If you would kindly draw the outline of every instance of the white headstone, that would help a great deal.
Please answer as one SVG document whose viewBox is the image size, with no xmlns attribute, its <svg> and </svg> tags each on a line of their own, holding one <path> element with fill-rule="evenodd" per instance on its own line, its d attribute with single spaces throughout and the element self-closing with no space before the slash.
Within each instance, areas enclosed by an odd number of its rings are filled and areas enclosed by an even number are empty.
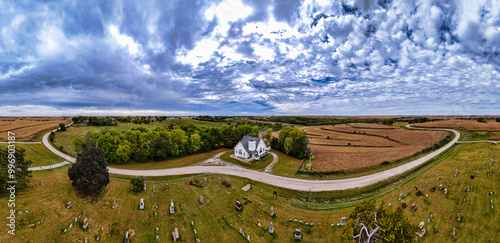
<svg viewBox="0 0 500 243">
<path fill-rule="evenodd" d="M 75 223 L 79 220 L 77 219 L 79 218 L 75 217 Z"/>
<path fill-rule="evenodd" d="M 247 235 L 247 239 L 250 243 L 250 237 L 251 236 Z"/>
<path fill-rule="evenodd" d="M 144 210 L 144 201 L 142 197 L 140 201 L 139 209 Z"/>
<path fill-rule="evenodd" d="M 273 216 L 274 216 L 273 206 L 271 206 L 271 210 L 270 215 Z"/>
<path fill-rule="evenodd" d="M 44 183 L 42 178 L 41 183 L 41 184 L 39 185 L 44 186 Z"/>
<path fill-rule="evenodd" d="M 172 200 L 172 197 L 171 199 L 170 214 L 174 214 L 175 210 L 174 208 L 174 204 Z"/>
<path fill-rule="evenodd" d="M 239 233 L 243 235 L 244 233 L 241 227 L 239 230 Z"/>
<path fill-rule="evenodd" d="M 69 226 L 70 230 L 72 227 L 72 222 Z"/>
<path fill-rule="evenodd" d="M 346 223 L 346 217 L 342 217 L 341 220 L 341 226 L 345 225 Z"/>
<path fill-rule="evenodd" d="M 274 229 L 273 224 L 271 221 L 270 224 L 269 233 L 273 234 L 274 233 Z"/>
<path fill-rule="evenodd" d="M 203 198 L 200 194 L 200 203 L 203 204 L 204 202 Z"/>
<path fill-rule="evenodd" d="M 143 189 L 145 192 L 146 188 L 146 182 L 144 182 L 144 187 Z"/>
</svg>

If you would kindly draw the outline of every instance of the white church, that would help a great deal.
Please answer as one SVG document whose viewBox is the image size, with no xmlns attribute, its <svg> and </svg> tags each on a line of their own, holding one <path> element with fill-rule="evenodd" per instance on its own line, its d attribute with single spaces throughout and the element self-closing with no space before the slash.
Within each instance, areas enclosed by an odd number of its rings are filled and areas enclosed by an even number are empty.
<svg viewBox="0 0 500 243">
<path fill-rule="evenodd" d="M 239 158 L 242 159 L 259 159 L 266 154 L 267 150 L 271 150 L 271 147 L 266 145 L 263 139 L 258 137 L 244 136 L 241 141 L 239 141 L 237 145 L 234 148 L 234 155 Z"/>
</svg>

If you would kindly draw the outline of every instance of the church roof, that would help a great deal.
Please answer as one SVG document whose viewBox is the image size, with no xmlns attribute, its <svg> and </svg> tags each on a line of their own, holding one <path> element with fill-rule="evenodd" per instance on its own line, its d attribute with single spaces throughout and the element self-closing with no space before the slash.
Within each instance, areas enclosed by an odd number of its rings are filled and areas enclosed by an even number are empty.
<svg viewBox="0 0 500 243">
<path fill-rule="evenodd" d="M 249 151 L 248 146 L 248 142 L 253 141 L 257 142 L 256 143 L 256 148 L 258 148 L 259 144 L 261 141 L 263 142 L 261 138 L 258 137 L 244 136 L 241 141 L 240 141 L 246 152 L 250 154 L 255 154 L 257 153 L 256 149 L 255 151 Z"/>
</svg>

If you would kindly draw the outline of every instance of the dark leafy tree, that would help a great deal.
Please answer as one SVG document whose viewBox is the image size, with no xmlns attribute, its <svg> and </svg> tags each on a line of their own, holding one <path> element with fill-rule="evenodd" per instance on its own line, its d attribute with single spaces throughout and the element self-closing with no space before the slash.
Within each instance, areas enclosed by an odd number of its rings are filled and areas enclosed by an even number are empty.
<svg viewBox="0 0 500 243">
<path fill-rule="evenodd" d="M 64 123 L 60 123 L 59 125 L 60 129 L 60 131 L 66 131 L 66 125 Z"/>
<path fill-rule="evenodd" d="M 31 173 L 28 169 L 33 161 L 25 159 L 26 151 L 22 148 L 20 149 L 14 148 L 14 153 L 9 153 L 9 146 L 4 149 L 0 149 L 0 193 L 5 193 L 8 186 L 7 181 L 11 181 L 13 180 L 17 181 L 16 188 L 22 188 L 26 186 L 30 182 L 30 178 L 32 177 Z M 14 159 L 13 167 L 9 167 L 10 163 Z M 13 169 L 13 173 L 9 173 L 9 169 Z M 14 178 L 8 177 L 12 174 Z"/>
<path fill-rule="evenodd" d="M 130 182 L 132 185 L 132 191 L 137 192 L 143 191 L 143 187 L 144 183 L 145 180 L 143 176 L 139 176 L 139 177 L 131 179 Z"/>
<path fill-rule="evenodd" d="M 72 167 L 68 169 L 68 174 L 69 178 L 72 182 L 72 185 L 77 188 L 77 190 L 81 192 L 82 195 L 90 195 L 94 194 L 98 192 L 110 182 L 107 166 L 108 165 L 105 159 L 105 155 L 102 149 L 93 147 L 88 147 L 83 153 L 78 155 L 76 162 Z"/>
</svg>

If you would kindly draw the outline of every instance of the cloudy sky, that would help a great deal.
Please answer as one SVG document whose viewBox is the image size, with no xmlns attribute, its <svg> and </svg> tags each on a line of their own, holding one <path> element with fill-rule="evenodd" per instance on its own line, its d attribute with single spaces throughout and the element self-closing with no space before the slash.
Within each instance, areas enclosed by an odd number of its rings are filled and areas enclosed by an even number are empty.
<svg viewBox="0 0 500 243">
<path fill-rule="evenodd" d="M 18 1 L 0 0 L 0 115 L 253 115 L 337 115 L 458 114 L 500 114 L 500 0 L 431 1 L 351 0 L 235 0 L 213 1 L 204 0 L 114 1 Z"/>
</svg>

